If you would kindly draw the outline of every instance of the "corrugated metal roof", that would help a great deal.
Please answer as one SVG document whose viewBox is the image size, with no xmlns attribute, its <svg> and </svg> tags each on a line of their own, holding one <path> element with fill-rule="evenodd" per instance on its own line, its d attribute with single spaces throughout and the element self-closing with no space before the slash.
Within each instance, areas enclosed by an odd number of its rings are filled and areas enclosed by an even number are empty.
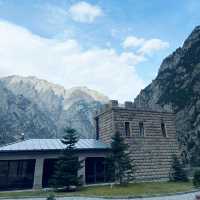
<svg viewBox="0 0 200 200">
<path fill-rule="evenodd" d="M 57 150 L 61 150 L 65 148 L 65 146 L 61 141 L 60 139 L 30 139 L 26 140 L 7 145 L 0 147 L 0 154 L 1 152 L 16 151 L 40 151 Z M 82 150 L 103 149 L 108 149 L 110 146 L 101 142 L 101 141 L 93 139 L 81 139 L 77 142 L 76 147 L 78 150 Z"/>
</svg>

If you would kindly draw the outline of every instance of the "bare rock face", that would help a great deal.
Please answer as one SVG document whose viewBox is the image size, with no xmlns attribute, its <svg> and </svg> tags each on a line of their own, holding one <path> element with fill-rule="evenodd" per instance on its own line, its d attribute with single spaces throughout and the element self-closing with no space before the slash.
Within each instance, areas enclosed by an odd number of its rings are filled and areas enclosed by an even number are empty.
<svg viewBox="0 0 200 200">
<path fill-rule="evenodd" d="M 17 123 L 19 125 L 15 128 L 11 127 L 8 130 L 5 126 L 1 132 L 1 135 L 7 135 L 7 138 L 11 137 L 14 141 L 23 131 L 25 134 L 25 138 L 37 138 L 44 137 L 42 138 L 62 137 L 64 133 L 64 128 L 69 126 L 75 128 L 79 133 L 81 138 L 93 138 L 95 134 L 93 115 L 96 110 L 100 109 L 101 105 L 109 100 L 107 97 L 97 92 L 84 87 L 78 87 L 67 90 L 58 85 L 50 83 L 44 80 L 38 79 L 35 77 L 29 77 L 11 76 L 0 79 L 1 94 L 4 96 L 8 94 L 11 95 L 0 99 L 0 108 L 2 109 L 1 114 L 9 118 L 14 117 L 16 113 L 18 117 L 16 120 L 8 120 L 8 123 L 12 123 L 15 127 Z M 35 125 L 42 126 L 43 133 L 35 129 Z M 27 132 L 28 127 L 23 129 L 23 127 L 30 123 L 29 128 L 30 126 L 29 132 Z M 3 126 L 3 116 L 0 120 L 0 126 Z M 13 109 L 13 103 L 16 107 L 17 113 Z M 12 113 L 7 112 L 6 108 L 13 111 Z"/>
<path fill-rule="evenodd" d="M 41 112 L 37 105 L 33 103 L 26 98 L 21 95 L 15 95 L 0 84 L 0 140 L 0 144 L 16 141 L 16 140 L 20 139 L 22 133 L 26 133 L 26 138 L 36 138 L 34 137 L 40 138 L 53 137 L 56 132 L 56 127 L 51 120 L 45 113 Z"/>
<path fill-rule="evenodd" d="M 166 58 L 165 58 L 160 67 L 159 72 L 155 80 L 143 90 L 140 93 L 135 100 L 136 107 L 137 106 L 155 107 L 158 105 L 165 110 L 172 108 L 176 114 L 176 122 L 179 141 L 181 145 L 183 150 L 182 154 L 186 161 L 189 160 L 195 165 L 200 164 L 200 159 L 195 155 L 197 151 L 198 146 L 200 146 L 200 25 L 193 30 L 193 31 L 189 37 L 187 38 L 182 47 L 177 49 L 176 51 Z"/>
</svg>

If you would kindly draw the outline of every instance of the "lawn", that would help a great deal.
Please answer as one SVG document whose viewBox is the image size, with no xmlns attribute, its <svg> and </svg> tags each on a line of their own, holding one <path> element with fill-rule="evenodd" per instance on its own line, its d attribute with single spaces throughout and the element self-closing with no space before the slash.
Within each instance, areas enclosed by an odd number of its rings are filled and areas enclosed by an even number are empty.
<svg viewBox="0 0 200 200">
<path fill-rule="evenodd" d="M 188 182 L 189 183 L 182 183 L 162 182 L 149 182 L 147 183 L 140 183 L 130 184 L 126 186 L 115 186 L 112 188 L 109 186 L 97 186 L 85 188 L 82 191 L 78 192 L 82 195 L 87 196 L 146 196 L 160 194 L 175 193 L 177 192 L 190 191 L 194 188 L 193 187 L 192 183 Z"/>
<path fill-rule="evenodd" d="M 71 193 L 55 193 L 56 196 L 90 196 L 90 197 L 94 196 L 119 197 L 124 197 L 143 196 L 147 196 L 162 195 L 180 192 L 186 192 L 190 191 L 194 189 L 192 183 L 190 182 L 183 183 L 183 182 L 179 183 L 165 182 L 147 182 L 145 183 L 138 183 L 130 184 L 126 186 L 113 186 L 112 188 L 109 186 L 94 186 L 84 187 L 79 191 Z M 4 192 L 0 192 L 0 197 L 9 197 L 13 198 L 28 197 L 44 197 L 48 196 L 51 192 L 49 192 L 42 190 L 38 190 L 40 191 L 32 191 Z"/>
</svg>

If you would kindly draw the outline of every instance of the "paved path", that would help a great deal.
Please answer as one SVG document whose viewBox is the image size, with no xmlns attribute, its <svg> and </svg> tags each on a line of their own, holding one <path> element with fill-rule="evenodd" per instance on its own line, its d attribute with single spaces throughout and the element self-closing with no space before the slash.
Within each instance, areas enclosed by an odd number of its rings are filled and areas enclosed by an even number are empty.
<svg viewBox="0 0 200 200">
<path fill-rule="evenodd" d="M 182 195 L 171 196 L 161 197 L 145 198 L 139 198 L 133 200 L 195 200 L 195 196 L 197 193 L 196 191 L 195 193 L 191 193 Z M 104 198 L 93 198 L 77 197 L 63 197 L 61 198 L 56 198 L 56 200 L 101 200 Z M 19 199 L 22 200 L 45 200 L 45 198 L 27 198 L 25 199 Z M 13 199 L 6 199 L 9 200 L 15 200 Z M 122 200 L 124 199 L 120 199 L 118 200 Z M 200 195 L 200 192 L 198 192 L 199 193 Z M 107 200 L 109 200 L 108 198 Z"/>
</svg>

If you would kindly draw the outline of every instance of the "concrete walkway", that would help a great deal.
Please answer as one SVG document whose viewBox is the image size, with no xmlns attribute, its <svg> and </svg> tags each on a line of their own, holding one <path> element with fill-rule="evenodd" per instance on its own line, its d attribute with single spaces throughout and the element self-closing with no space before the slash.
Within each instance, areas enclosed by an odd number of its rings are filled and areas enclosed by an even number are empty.
<svg viewBox="0 0 200 200">
<path fill-rule="evenodd" d="M 178 195 L 162 197 L 145 198 L 136 198 L 133 200 L 195 200 L 195 196 L 197 193 L 200 194 L 200 192 L 193 192 L 195 193 L 190 193 L 182 195 Z M 101 200 L 104 198 L 94 198 L 78 197 L 63 197 L 61 198 L 56 198 L 56 200 Z M 17 199 L 20 200 L 45 200 L 45 198 L 27 198 L 25 199 Z M 15 199 L 6 199 L 9 200 L 17 200 Z M 118 199 L 121 200 L 125 200 L 123 199 Z M 109 200 L 108 198 L 107 200 Z"/>
</svg>

